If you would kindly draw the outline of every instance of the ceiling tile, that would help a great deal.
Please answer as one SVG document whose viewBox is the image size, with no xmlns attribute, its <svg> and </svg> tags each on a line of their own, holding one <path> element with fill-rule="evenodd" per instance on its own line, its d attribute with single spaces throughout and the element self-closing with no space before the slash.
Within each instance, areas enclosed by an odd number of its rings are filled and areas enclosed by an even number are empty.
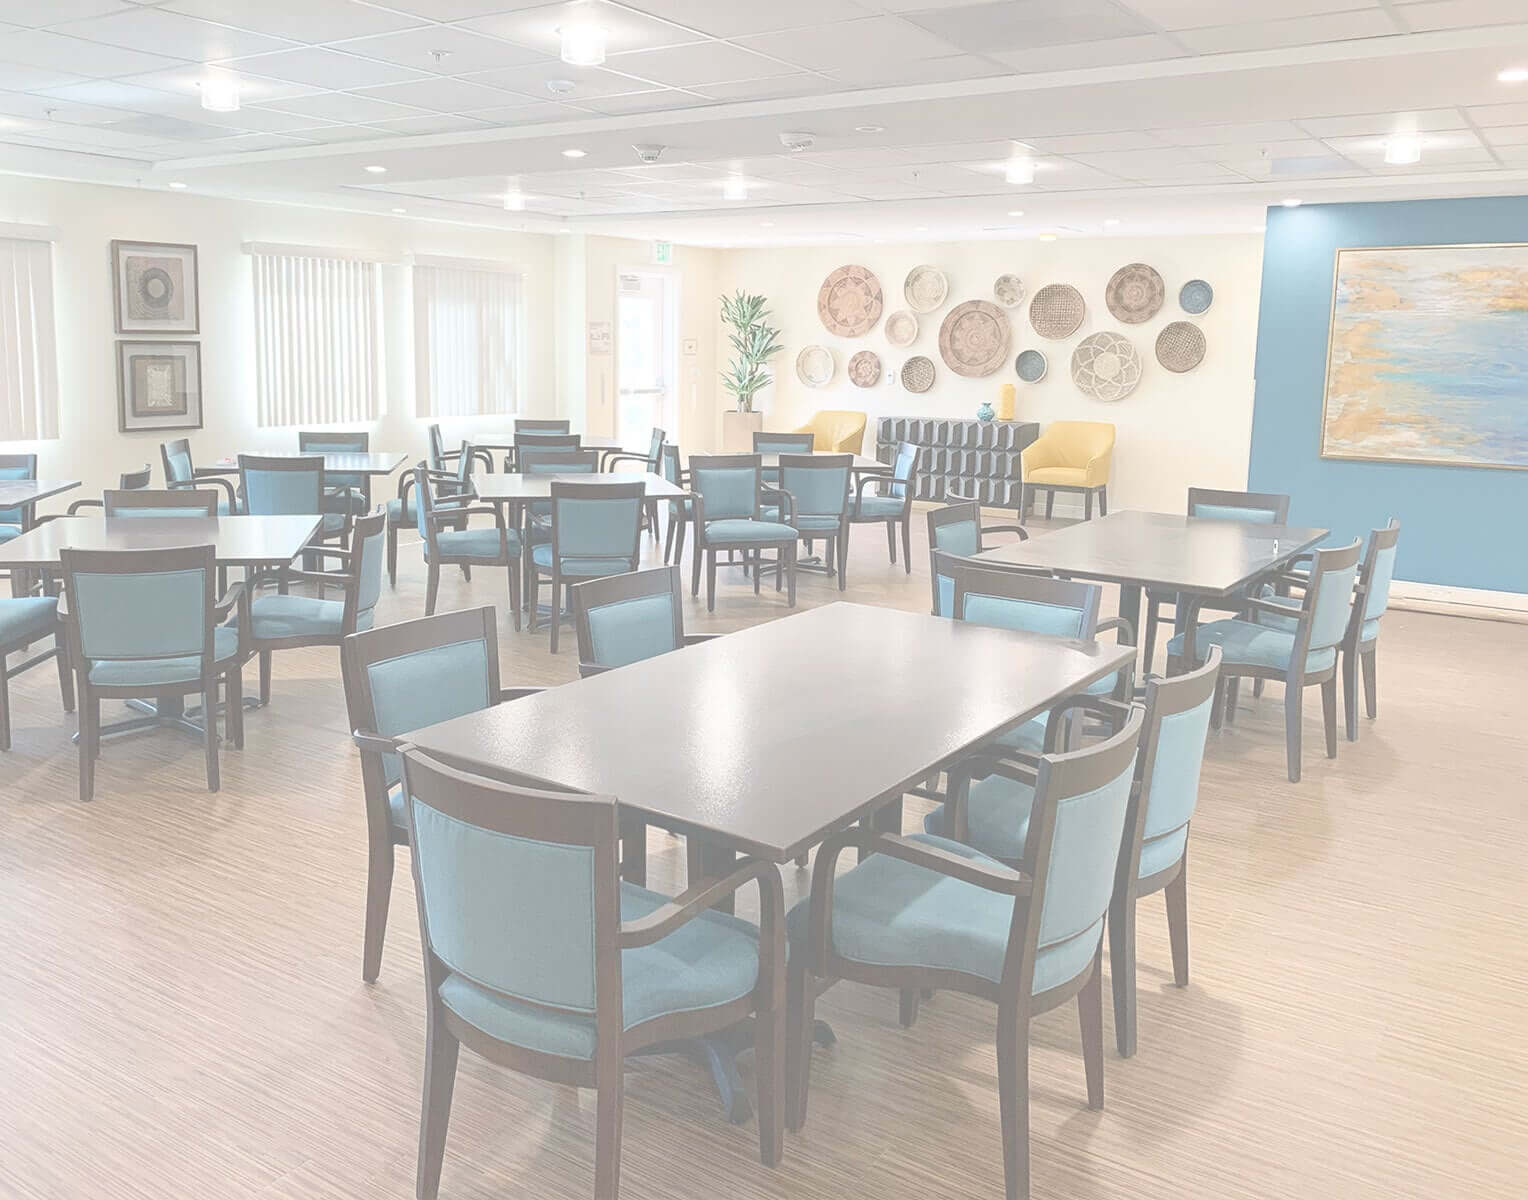
<svg viewBox="0 0 1528 1200">
<path fill-rule="evenodd" d="M 715 103 L 707 97 L 688 92 L 666 89 L 613 96 L 592 97 L 582 101 L 583 106 L 593 112 L 608 115 L 687 109 Z"/>
<path fill-rule="evenodd" d="M 1183 44 L 1197 53 L 1217 53 L 1266 49 L 1393 35 L 1398 34 L 1398 28 L 1385 11 L 1377 9 L 1365 9 L 1349 12 L 1303 18 L 1255 22 L 1181 31 L 1177 35 Z"/>
<path fill-rule="evenodd" d="M 1226 17 L 1237 15 L 1234 7 L 1227 4 L 1225 0 L 1122 0 L 1123 6 L 1167 31 L 1214 26 L 1228 23 Z M 1380 7 L 1379 0 L 1265 0 L 1255 9 L 1249 8 L 1242 11 L 1265 18 L 1274 17 L 1287 19 L 1314 16 L 1367 8 L 1374 9 Z"/>
<path fill-rule="evenodd" d="M 1448 108 L 1432 110 L 1365 114 L 1300 119 L 1295 123 L 1309 135 L 1322 138 L 1349 136 L 1378 135 L 1402 130 L 1435 131 L 1465 128 L 1466 122 L 1458 109 Z"/>
<path fill-rule="evenodd" d="M 515 103 L 468 111 L 463 114 L 500 126 L 514 126 L 575 118 L 581 115 L 581 110 L 569 105 L 548 101 L 541 102 Z"/>
<path fill-rule="evenodd" d="M 301 48 L 239 59 L 234 66 L 238 71 L 338 90 L 374 86 L 425 78 L 423 72 L 320 48 Z"/>
<path fill-rule="evenodd" d="M 265 107 L 279 112 L 309 119 L 309 124 L 328 122 L 353 123 L 379 122 L 423 115 L 418 108 L 358 94 L 337 92 L 318 94 L 273 102 Z"/>
<path fill-rule="evenodd" d="M 1521 0 L 1429 0 L 1423 3 L 1407 3 L 1400 6 L 1397 12 L 1402 21 L 1413 31 L 1419 32 L 1493 25 L 1528 21 L 1528 10 Z"/>
<path fill-rule="evenodd" d="M 727 38 L 808 26 L 875 15 L 875 6 L 848 0 L 769 0 L 768 4 L 754 0 L 631 0 L 631 7 L 714 37 Z"/>
<path fill-rule="evenodd" d="M 458 75 L 547 61 L 547 54 L 464 29 L 448 26 L 427 26 L 420 28 L 347 41 L 343 47 L 346 52 L 439 74 Z M 438 64 L 433 52 L 445 52 Z"/>
<path fill-rule="evenodd" d="M 794 31 L 769 34 L 741 39 L 739 44 L 809 69 L 826 70 L 875 61 L 914 61 L 951 55 L 956 50 L 951 44 L 904 20 L 889 16 L 878 16 L 865 19 L 831 23 Z"/>
<path fill-rule="evenodd" d="M 135 8 L 124 12 L 54 26 L 53 31 L 127 49 L 164 54 L 202 63 L 287 48 L 294 44 L 286 40 L 241 30 L 154 8 Z"/>
<path fill-rule="evenodd" d="M 238 82 L 242 104 L 247 105 L 295 96 L 312 94 L 316 89 L 311 85 L 264 78 L 230 69 L 221 68 L 211 69 L 198 64 L 181 64 L 167 69 L 119 78 L 118 82 L 162 90 L 199 102 L 201 83 L 209 77 L 225 78 Z"/>
<path fill-rule="evenodd" d="M 462 112 L 489 107 L 509 100 L 509 93 L 474 82 L 446 77 L 438 77 L 360 90 L 358 94 L 440 112 Z"/>
<path fill-rule="evenodd" d="M 77 20 L 127 10 L 132 6 L 120 0 L 0 0 L 0 21 L 26 27 L 36 27 Z"/>
<path fill-rule="evenodd" d="M 843 89 L 846 85 L 811 73 L 796 73 L 768 78 L 733 81 L 706 85 L 698 90 L 713 99 L 720 101 L 736 101 L 816 95 Z"/>
<path fill-rule="evenodd" d="M 559 28 L 575 20 L 592 21 L 607 31 L 607 55 L 697 41 L 698 35 L 679 26 L 597 0 L 584 0 L 574 3 L 543 5 L 466 21 L 466 26 L 551 55 L 558 56 L 560 44 Z"/>
<path fill-rule="evenodd" d="M 1184 56 L 1187 52 L 1169 37 L 1162 34 L 1139 35 L 1049 46 L 1041 54 L 1025 49 L 1001 51 L 989 56 L 1023 73 L 1031 73 L 1094 68 L 1160 60 Z"/>
<path fill-rule="evenodd" d="M 401 135 L 376 127 L 364 125 L 336 124 L 312 127 L 302 130 L 300 135 L 304 140 L 321 143 L 342 143 L 358 141 L 380 140 Z"/>
<path fill-rule="evenodd" d="M 0 61 L 0 80 L 4 81 L 7 90 L 24 91 L 35 91 L 84 81 L 85 77 L 65 71 Z"/>
<path fill-rule="evenodd" d="M 389 7 L 432 20 L 446 22 L 457 21 L 543 6 L 548 0 L 388 0 Z"/>
<path fill-rule="evenodd" d="M 292 148 L 312 144 L 306 136 L 296 137 L 263 132 L 237 135 L 199 143 L 196 149 L 197 155 L 208 154 L 244 153 L 259 151 Z"/>
<path fill-rule="evenodd" d="M 1291 122 L 1262 122 L 1230 125 L 1208 125 L 1175 129 L 1151 129 L 1152 135 L 1164 143 L 1177 146 L 1205 146 L 1238 142 L 1271 142 L 1301 138 L 1306 132 Z"/>
<path fill-rule="evenodd" d="M 47 96 L 76 103 L 141 112 L 153 112 L 180 105 L 183 99 L 160 89 L 145 88 L 124 80 L 96 79 L 46 89 L 41 93 Z"/>
<path fill-rule="evenodd" d="M 1528 123 L 1528 102 L 1501 104 L 1469 107 L 1465 111 L 1475 124 L 1482 127 L 1505 126 Z"/>
<path fill-rule="evenodd" d="M 606 67 L 659 83 L 679 87 L 700 86 L 738 79 L 751 79 L 791 73 L 794 68 L 723 42 L 700 42 L 686 45 L 614 55 L 607 58 Z"/>
<path fill-rule="evenodd" d="M 176 65 L 176 60 L 169 57 L 110 46 L 40 30 L 0 31 L 0 61 L 17 61 L 38 69 L 51 69 L 88 77 L 105 77 L 140 73 Z"/>
<path fill-rule="evenodd" d="M 1045 46 L 1133 36 L 1152 32 L 1147 23 L 1120 8 L 1110 0 L 1072 0 L 1060 5 L 1051 0 L 1004 0 L 910 14 L 906 19 L 951 44 L 972 53 L 1021 50 Z"/>
<path fill-rule="evenodd" d="M 831 71 L 831 76 L 842 84 L 858 87 L 946 82 L 1008 74 L 1010 69 L 992 60 L 973 55 L 957 54 L 948 56 L 902 61 L 878 58 L 850 59 Z"/>
<path fill-rule="evenodd" d="M 18 93 L 0 92 L 0 113 L 72 124 L 107 124 L 122 119 L 123 111 L 110 108 L 65 102 L 53 97 Z"/>
<path fill-rule="evenodd" d="M 1122 131 L 1113 133 L 1076 134 L 1053 137 L 1025 138 L 1026 142 L 1041 153 L 1062 155 L 1093 154 L 1159 148 L 1163 143 L 1150 133 L 1135 131 Z"/>
<path fill-rule="evenodd" d="M 462 116 L 445 114 L 429 114 L 372 123 L 382 132 L 412 136 L 487 129 L 491 127 L 486 122 Z"/>
<path fill-rule="evenodd" d="M 422 24 L 420 18 L 346 0 L 167 0 L 163 7 L 167 10 L 223 23 L 239 28 L 308 43 L 319 43 L 380 33 Z M 388 8 L 404 7 L 394 2 Z"/>
<path fill-rule="evenodd" d="M 157 115 L 140 115 L 115 124 L 111 127 L 122 132 L 143 134 L 161 140 L 188 141 L 204 141 L 227 136 L 227 130 L 199 122 Z"/>
<path fill-rule="evenodd" d="M 557 61 L 534 65 L 482 72 L 467 77 L 470 81 L 486 84 L 521 96 L 543 100 L 555 97 L 575 103 L 584 98 L 652 90 L 654 85 L 610 69 L 572 66 Z M 564 93 L 552 93 L 547 85 L 553 82 L 565 82 L 574 84 L 573 90 Z"/>
</svg>

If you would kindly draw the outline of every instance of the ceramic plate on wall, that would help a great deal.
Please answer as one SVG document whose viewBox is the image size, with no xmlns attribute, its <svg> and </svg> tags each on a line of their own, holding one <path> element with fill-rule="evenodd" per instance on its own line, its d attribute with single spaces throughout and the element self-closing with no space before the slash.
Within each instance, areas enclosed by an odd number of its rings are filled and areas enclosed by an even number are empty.
<svg viewBox="0 0 1528 1200">
<path fill-rule="evenodd" d="M 1035 349 L 1029 349 L 1020 353 L 1015 362 L 1016 373 L 1021 380 L 1028 383 L 1038 382 L 1044 378 L 1048 369 L 1048 360 L 1043 353 Z"/>
<path fill-rule="evenodd" d="M 1094 334 L 1083 340 L 1073 353 L 1071 364 L 1073 381 L 1083 394 L 1097 400 L 1118 401 L 1129 395 L 1139 383 L 1142 371 L 1140 356 L 1131 342 L 1120 334 L 1106 331 Z"/>
<path fill-rule="evenodd" d="M 908 391 L 914 393 L 926 393 L 935 381 L 935 367 L 932 361 L 925 356 L 915 356 L 908 359 L 901 368 L 900 376 L 903 387 Z"/>
<path fill-rule="evenodd" d="M 847 376 L 856 387 L 866 388 L 873 386 L 880 380 L 882 372 L 881 360 L 877 354 L 868 350 L 862 350 L 851 357 L 847 365 Z"/>
<path fill-rule="evenodd" d="M 1086 312 L 1085 302 L 1080 292 L 1074 287 L 1064 284 L 1051 284 L 1043 287 L 1033 296 L 1029 311 L 1031 324 L 1039 335 L 1050 340 L 1059 340 L 1071 336 L 1081 324 Z"/>
<path fill-rule="evenodd" d="M 909 306 L 914 312 L 926 314 L 935 311 L 944 304 L 948 291 L 948 282 L 944 273 L 929 265 L 918 265 L 910 271 L 904 282 L 904 296 Z"/>
<path fill-rule="evenodd" d="M 1161 308 L 1166 288 L 1160 275 L 1155 269 L 1144 263 L 1132 263 L 1120 268 L 1111 278 L 1106 288 L 1105 296 L 1108 309 L 1121 322 L 1129 324 L 1143 323 L 1155 315 Z"/>
<path fill-rule="evenodd" d="M 965 377 L 976 378 L 988 376 L 1000 369 L 1007 359 L 1011 335 L 1009 318 L 1003 310 L 990 302 L 982 300 L 971 300 L 958 305 L 950 311 L 942 323 L 939 335 L 940 355 L 953 372 Z"/>
<path fill-rule="evenodd" d="M 910 346 L 916 339 L 919 331 L 919 323 L 917 318 L 910 310 L 897 310 L 887 317 L 883 328 L 889 344 L 898 347 Z"/>
<path fill-rule="evenodd" d="M 796 362 L 797 375 L 806 386 L 814 388 L 823 387 L 832 380 L 836 367 L 832 352 L 829 348 L 821 345 L 809 345 L 799 352 Z"/>
<path fill-rule="evenodd" d="M 1175 321 L 1165 326 L 1158 335 L 1155 347 L 1156 358 L 1163 367 L 1175 373 L 1184 373 L 1197 367 L 1203 360 L 1207 345 L 1205 336 L 1198 326 L 1186 321 Z"/>
<path fill-rule="evenodd" d="M 1192 315 L 1202 315 L 1211 307 L 1214 297 L 1213 289 L 1207 281 L 1200 279 L 1193 279 L 1184 284 L 1180 291 L 1179 302 L 1183 311 Z"/>
<path fill-rule="evenodd" d="M 824 326 L 830 333 L 845 337 L 859 337 L 870 331 L 880 318 L 883 305 L 882 291 L 878 280 L 867 268 L 857 265 L 846 265 L 830 273 L 820 288 L 818 299 L 818 312 Z"/>
<path fill-rule="evenodd" d="M 1023 302 L 1025 295 L 1024 286 L 1019 276 L 1010 273 L 1001 275 L 994 282 L 993 291 L 996 302 L 1005 308 L 1011 309 L 1017 307 Z"/>
</svg>

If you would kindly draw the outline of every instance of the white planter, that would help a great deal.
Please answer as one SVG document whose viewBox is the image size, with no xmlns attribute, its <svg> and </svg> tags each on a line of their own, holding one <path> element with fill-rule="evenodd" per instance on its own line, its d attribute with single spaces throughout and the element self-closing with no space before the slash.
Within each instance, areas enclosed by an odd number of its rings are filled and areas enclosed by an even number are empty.
<svg viewBox="0 0 1528 1200">
<path fill-rule="evenodd" d="M 722 433 L 720 450 L 747 453 L 753 450 L 753 434 L 762 430 L 763 426 L 762 413 L 758 411 L 740 412 L 734 409 L 730 409 L 722 411 Z"/>
</svg>

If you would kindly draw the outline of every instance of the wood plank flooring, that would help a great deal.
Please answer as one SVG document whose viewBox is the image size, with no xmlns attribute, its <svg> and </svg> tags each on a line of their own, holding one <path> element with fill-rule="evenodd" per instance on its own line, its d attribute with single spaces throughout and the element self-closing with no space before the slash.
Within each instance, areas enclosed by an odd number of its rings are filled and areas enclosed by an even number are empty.
<svg viewBox="0 0 1528 1200">
<path fill-rule="evenodd" d="M 1392 611 L 1380 647 L 1381 712 L 1332 763 L 1320 756 L 1319 704 L 1307 703 L 1305 782 L 1285 782 L 1279 691 L 1243 704 L 1239 724 L 1212 736 L 1191 847 L 1191 986 L 1174 989 L 1160 897 L 1142 904 L 1140 1052 L 1128 1063 L 1107 1050 L 1105 1111 L 1087 1111 L 1074 1011 L 1067 1006 L 1035 1022 L 1032 1072 L 1034 1195 L 1041 1200 L 1297 1197 L 1522 1197 L 1528 1172 L 1528 918 L 1528 747 L 1521 696 L 1528 627 Z M 76 762 L 51 669 L 13 682 L 15 749 L 0 760 L 0 1195 L 12 1200 L 356 1200 L 412 1196 L 423 1036 L 421 962 L 406 852 L 401 853 L 382 975 L 373 987 L 359 979 L 366 848 L 357 756 L 349 744 L 334 650 L 278 653 L 273 706 L 248 716 L 246 750 L 224 752 L 222 792 L 206 793 L 198 744 L 169 731 L 106 744 L 92 805 L 76 801 Z M 840 984 L 818 1003 L 841 1041 L 815 1058 L 809 1123 L 776 1171 L 759 1165 L 754 1126 L 728 1127 L 700 1070 L 681 1059 L 639 1059 L 628 1070 L 622 1194 L 632 1200 L 868 1196 L 891 1200 L 1002 1195 L 991 1006 L 942 993 L 903 1031 L 894 993 Z M 593 1096 L 515 1076 L 464 1053 L 440 1194 L 453 1200 L 591 1196 Z M 560 683 L 576 676 L 572 634 L 554 659 L 544 636 L 510 631 L 502 572 L 446 573 L 441 606 L 499 605 L 504 683 Z M 921 515 L 915 522 L 914 575 L 888 564 L 880 529 L 855 530 L 849 598 L 922 611 L 929 599 Z M 716 616 L 690 605 L 690 630 L 719 633 L 786 614 L 784 600 L 723 569 Z M 399 588 L 385 592 L 379 620 L 423 613 L 418 547 L 404 544 Z M 649 848 L 654 886 L 682 884 L 682 845 L 655 831 Z M 802 576 L 803 607 L 838 599 L 831 580 Z M 808 872 L 786 871 L 789 902 L 807 886 Z"/>
</svg>

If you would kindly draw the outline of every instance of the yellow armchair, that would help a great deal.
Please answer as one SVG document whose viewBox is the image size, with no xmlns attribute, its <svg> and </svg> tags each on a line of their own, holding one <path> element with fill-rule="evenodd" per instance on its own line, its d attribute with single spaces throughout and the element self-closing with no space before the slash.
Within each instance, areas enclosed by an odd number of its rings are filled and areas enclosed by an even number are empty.
<svg viewBox="0 0 1528 1200">
<path fill-rule="evenodd" d="M 1107 491 L 1116 436 L 1115 427 L 1110 423 L 1075 421 L 1055 421 L 1047 428 L 1042 436 L 1021 452 L 1022 476 L 1021 521 L 1027 518 L 1033 506 L 1036 490 L 1046 491 L 1046 517 L 1051 518 L 1055 492 L 1077 492 L 1083 494 L 1085 519 L 1091 519 L 1094 494 L 1098 495 L 1100 515 L 1107 515 Z"/>
<path fill-rule="evenodd" d="M 796 433 L 809 433 L 814 436 L 814 451 L 861 454 L 867 419 L 866 413 L 844 410 L 821 410 L 815 414 L 810 422 L 792 431 Z"/>
</svg>

